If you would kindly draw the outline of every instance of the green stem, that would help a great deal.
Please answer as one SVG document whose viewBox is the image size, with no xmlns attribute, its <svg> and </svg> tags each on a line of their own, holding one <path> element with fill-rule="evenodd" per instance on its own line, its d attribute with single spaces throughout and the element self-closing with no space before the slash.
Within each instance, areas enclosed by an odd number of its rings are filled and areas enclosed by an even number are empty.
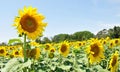
<svg viewBox="0 0 120 72">
<path fill-rule="evenodd" d="M 62 65 L 62 57 L 63 56 L 59 55 L 59 66 Z"/>
<path fill-rule="evenodd" d="M 87 67 L 90 68 L 91 66 L 90 62 L 90 58 L 88 58 L 88 65 Z M 88 57 L 88 55 L 86 56 Z"/>
<path fill-rule="evenodd" d="M 74 54 L 74 55 L 74 67 L 77 68 L 77 64 L 76 61 L 77 63 L 76 54 Z"/>
<path fill-rule="evenodd" d="M 26 34 L 24 34 L 24 44 L 23 48 L 24 52 L 24 62 L 28 61 L 27 60 L 26 53 Z"/>
</svg>

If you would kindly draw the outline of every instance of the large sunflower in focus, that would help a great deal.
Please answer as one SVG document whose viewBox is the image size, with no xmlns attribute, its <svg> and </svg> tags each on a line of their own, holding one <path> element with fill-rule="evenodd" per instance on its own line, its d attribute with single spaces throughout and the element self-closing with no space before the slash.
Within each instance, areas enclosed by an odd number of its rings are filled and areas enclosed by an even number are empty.
<svg viewBox="0 0 120 72">
<path fill-rule="evenodd" d="M 109 68 L 111 68 L 111 72 L 117 72 L 118 68 L 118 64 L 119 66 L 118 62 L 119 64 L 118 59 L 119 55 L 118 57 L 118 51 L 116 51 L 115 54 L 112 55 L 110 62 Z"/>
<path fill-rule="evenodd" d="M 25 34 L 29 37 L 28 38 L 33 40 L 40 36 L 42 36 L 42 32 L 44 31 L 44 26 L 45 28 L 47 24 L 43 22 L 44 16 L 40 14 L 37 13 L 37 9 L 36 8 L 28 7 L 27 9 L 25 6 L 23 10 L 19 10 L 19 16 L 15 18 L 14 23 L 14 27 L 15 25 L 18 30 L 18 32 L 20 35 Z"/>
<path fill-rule="evenodd" d="M 61 45 L 59 49 L 60 54 L 65 57 L 67 57 L 67 56 L 69 53 L 69 46 L 68 42 L 64 41 L 65 42 L 61 43 Z"/>
<path fill-rule="evenodd" d="M 94 42 L 93 40 L 93 44 L 92 42 L 89 47 L 87 49 L 88 56 L 90 64 L 97 63 L 95 62 L 100 62 L 103 57 L 104 59 L 104 52 L 103 54 L 104 50 L 104 49 L 101 43 L 97 40 L 95 40 Z"/>
</svg>

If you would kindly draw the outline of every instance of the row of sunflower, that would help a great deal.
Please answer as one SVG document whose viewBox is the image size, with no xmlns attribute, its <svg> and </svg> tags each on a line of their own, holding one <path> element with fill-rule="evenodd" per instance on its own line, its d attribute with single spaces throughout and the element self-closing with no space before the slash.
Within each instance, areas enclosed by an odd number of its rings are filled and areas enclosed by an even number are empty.
<svg viewBox="0 0 120 72">
<path fill-rule="evenodd" d="M 35 68 L 32 70 L 53 71 L 79 71 L 90 71 L 90 72 L 94 71 L 98 71 L 98 72 L 102 70 L 104 72 L 105 71 L 117 72 L 120 70 L 119 67 L 120 43 L 120 39 L 107 39 L 109 38 L 103 39 L 93 39 L 95 38 L 88 40 L 84 41 L 80 41 L 72 42 L 65 41 L 60 43 L 53 43 L 41 44 L 31 41 L 33 42 L 28 43 L 31 49 L 26 50 L 26 54 L 29 59 L 32 60 L 37 61 L 30 67 Z M 15 57 L 20 58 L 18 57 L 24 58 L 23 50 L 22 46 L 18 45 L 16 46 L 1 46 L 0 49 L 0 56 L 6 58 L 11 58 Z M 29 67 L 28 69 L 30 69 Z M 33 67 L 34 66 L 36 67 Z M 35 69 L 36 68 L 38 69 Z"/>
</svg>

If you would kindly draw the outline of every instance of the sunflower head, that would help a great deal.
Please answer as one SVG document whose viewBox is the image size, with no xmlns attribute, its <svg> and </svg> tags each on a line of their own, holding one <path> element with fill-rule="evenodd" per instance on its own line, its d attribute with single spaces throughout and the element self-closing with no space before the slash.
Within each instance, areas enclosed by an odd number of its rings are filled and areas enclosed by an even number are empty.
<svg viewBox="0 0 120 72">
<path fill-rule="evenodd" d="M 50 52 L 53 53 L 55 52 L 55 48 L 50 48 Z"/>
<path fill-rule="evenodd" d="M 45 50 L 47 51 L 51 49 L 51 43 L 50 45 L 49 43 L 45 45 Z"/>
<path fill-rule="evenodd" d="M 37 9 L 36 8 L 28 7 L 27 9 L 25 6 L 23 10 L 19 10 L 19 16 L 15 18 L 14 23 L 13 27 L 14 26 L 17 28 L 18 32 L 20 35 L 25 34 L 27 35 L 29 39 L 33 39 L 33 40 L 39 37 L 40 36 L 42 36 L 42 32 L 44 31 L 44 26 L 45 28 L 47 24 L 43 22 L 44 16 L 41 14 L 37 13 Z"/>
<path fill-rule="evenodd" d="M 34 41 L 31 41 L 30 44 L 32 46 L 38 47 L 39 45 L 40 44 Z"/>
<path fill-rule="evenodd" d="M 23 54 L 20 49 L 19 51 L 17 50 L 13 50 L 12 54 L 11 55 L 11 56 L 16 57 L 23 57 Z"/>
<path fill-rule="evenodd" d="M 112 48 L 116 45 L 115 44 L 114 40 L 110 40 L 109 47 L 110 48 Z"/>
<path fill-rule="evenodd" d="M 7 54 L 5 47 L 1 46 L 3 47 L 0 47 L 0 56 L 6 56 L 6 52 Z"/>
<path fill-rule="evenodd" d="M 116 46 L 120 45 L 120 39 L 114 39 L 114 42 Z"/>
<path fill-rule="evenodd" d="M 31 59 L 32 58 L 33 58 L 37 60 L 38 58 L 39 60 L 40 54 L 40 49 L 38 48 L 34 48 L 36 49 L 32 49 L 29 53 L 31 54 L 29 54 Z"/>
<path fill-rule="evenodd" d="M 106 40 L 102 40 L 102 44 L 104 45 L 108 42 Z"/>
<path fill-rule="evenodd" d="M 65 42 L 61 43 L 59 50 L 60 54 L 65 57 L 67 57 L 67 56 L 69 53 L 69 46 L 68 42 L 64 41 Z"/>
<path fill-rule="evenodd" d="M 82 42 L 78 42 L 78 45 L 79 47 L 82 46 Z"/>
<path fill-rule="evenodd" d="M 88 57 L 90 60 L 88 61 L 92 64 L 98 62 L 100 62 L 103 57 L 104 59 L 104 52 L 103 54 L 104 50 L 102 44 L 97 40 L 94 41 L 94 42 L 90 44 L 90 45 L 87 49 Z"/>
<path fill-rule="evenodd" d="M 118 71 L 118 67 L 119 63 L 118 60 L 119 54 L 118 56 L 118 51 L 116 51 L 111 57 L 111 58 L 110 62 L 109 67 L 111 70 L 111 72 L 116 72 L 117 69 Z"/>
</svg>

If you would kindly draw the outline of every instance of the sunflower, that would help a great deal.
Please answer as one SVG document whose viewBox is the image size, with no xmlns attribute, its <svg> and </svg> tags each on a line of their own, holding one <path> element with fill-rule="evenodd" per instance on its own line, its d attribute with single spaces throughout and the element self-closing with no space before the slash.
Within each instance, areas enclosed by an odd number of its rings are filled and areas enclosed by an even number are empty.
<svg viewBox="0 0 120 72">
<path fill-rule="evenodd" d="M 112 48 L 116 45 L 115 44 L 114 40 L 110 40 L 109 47 L 110 48 Z"/>
<path fill-rule="evenodd" d="M 110 37 L 106 37 L 106 39 L 104 40 L 109 41 L 110 39 Z"/>
<path fill-rule="evenodd" d="M 109 68 L 111 68 L 111 72 L 117 72 L 118 68 L 119 63 L 118 65 L 119 62 L 118 61 L 119 54 L 118 56 L 118 51 L 116 51 L 112 56 L 110 61 Z"/>
<path fill-rule="evenodd" d="M 50 45 L 49 43 L 45 45 L 45 50 L 47 51 L 51 49 L 51 43 Z"/>
<path fill-rule="evenodd" d="M 103 54 L 104 50 L 104 49 L 102 45 L 98 40 L 94 40 L 93 43 L 91 43 L 89 47 L 87 49 L 88 56 L 90 64 L 97 63 L 95 62 L 100 62 L 103 57 L 104 59 L 104 52 Z"/>
<path fill-rule="evenodd" d="M 7 53 L 5 48 L 6 47 L 2 46 L 0 48 L 0 56 L 6 56 L 6 52 Z"/>
<path fill-rule="evenodd" d="M 68 42 L 64 41 L 65 42 L 61 43 L 61 45 L 59 49 L 60 54 L 65 57 L 67 57 L 67 56 L 69 53 L 69 46 Z"/>
<path fill-rule="evenodd" d="M 20 35 L 25 34 L 29 37 L 28 38 L 33 40 L 39 37 L 40 36 L 42 36 L 42 32 L 44 31 L 44 27 L 46 27 L 47 23 L 44 23 L 43 20 L 45 18 L 42 14 L 38 14 L 37 11 L 37 9 L 36 8 L 28 7 L 27 9 L 25 6 L 23 10 L 19 10 L 19 16 L 15 18 L 13 26 L 15 26 L 18 30 L 18 32 Z"/>
<path fill-rule="evenodd" d="M 116 46 L 120 45 L 120 39 L 114 39 L 114 42 Z"/>
<path fill-rule="evenodd" d="M 36 59 L 36 60 L 39 59 L 40 55 L 40 48 L 36 48 L 31 50 L 29 55 L 31 56 L 29 57 Z"/>
<path fill-rule="evenodd" d="M 102 40 L 102 44 L 104 45 L 108 42 L 106 40 Z"/>
<path fill-rule="evenodd" d="M 84 41 L 82 42 L 83 46 L 86 45 L 86 41 Z"/>
<path fill-rule="evenodd" d="M 76 42 L 75 42 L 71 45 L 73 45 L 75 49 L 79 49 L 83 44 L 82 42 L 78 41 Z M 69 46 L 70 46 L 70 45 L 69 44 Z"/>
<path fill-rule="evenodd" d="M 23 55 L 22 50 L 17 51 L 19 50 L 13 50 L 12 56 L 13 55 L 15 57 L 23 57 Z"/>
<path fill-rule="evenodd" d="M 50 52 L 53 53 L 55 52 L 55 48 L 50 48 Z"/>
<path fill-rule="evenodd" d="M 35 46 L 38 47 L 39 45 L 40 44 L 34 41 L 31 41 L 30 44 L 31 46 Z"/>
<path fill-rule="evenodd" d="M 82 42 L 78 42 L 78 45 L 79 47 L 83 45 L 83 43 Z"/>
</svg>

